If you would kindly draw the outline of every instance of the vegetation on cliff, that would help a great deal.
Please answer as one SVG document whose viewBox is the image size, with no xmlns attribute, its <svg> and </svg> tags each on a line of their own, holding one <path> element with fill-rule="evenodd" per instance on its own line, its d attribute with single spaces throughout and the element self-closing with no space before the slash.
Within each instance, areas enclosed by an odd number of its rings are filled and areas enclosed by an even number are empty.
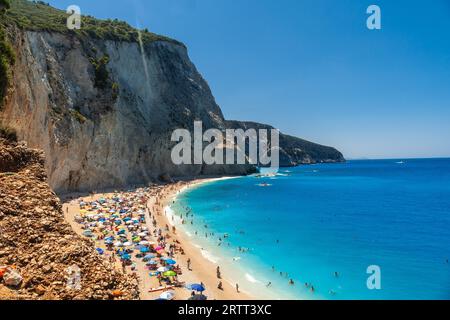
<svg viewBox="0 0 450 320">
<path fill-rule="evenodd" d="M 11 0 L 11 7 L 7 15 L 6 22 L 13 23 L 23 30 L 56 32 L 63 33 L 71 33 L 80 36 L 88 36 L 94 38 L 108 40 L 134 42 L 139 42 L 139 32 L 144 43 L 149 43 L 155 41 L 166 41 L 179 44 L 181 43 L 170 38 L 152 33 L 146 29 L 142 30 L 138 30 L 127 23 L 116 19 L 101 20 L 90 16 L 82 16 L 81 30 L 69 30 L 67 27 L 67 18 L 70 16 L 66 12 L 52 7 L 42 1 Z"/>
<path fill-rule="evenodd" d="M 102 89 L 106 89 L 110 81 L 109 74 L 107 67 L 107 65 L 109 62 L 109 56 L 107 55 L 103 55 L 100 59 L 92 58 L 90 59 L 95 71 L 95 79 L 94 86 L 97 88 Z"/>
<path fill-rule="evenodd" d="M 15 61 L 15 55 L 6 35 L 6 31 L 4 26 L 0 23 L 0 110 L 3 105 L 9 87 L 11 82 L 11 65 L 13 65 Z M 9 7 L 9 0 L 0 0 L 0 18 L 2 21 L 5 17 L 6 11 Z"/>
<path fill-rule="evenodd" d="M 0 0 L 0 11 L 4 11 L 9 9 L 11 4 L 10 1 L 11 0 Z"/>
</svg>

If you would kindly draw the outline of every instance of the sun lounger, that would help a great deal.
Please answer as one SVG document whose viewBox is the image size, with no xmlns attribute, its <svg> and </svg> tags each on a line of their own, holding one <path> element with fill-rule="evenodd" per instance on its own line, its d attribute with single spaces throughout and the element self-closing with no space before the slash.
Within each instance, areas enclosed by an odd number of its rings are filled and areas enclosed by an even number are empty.
<svg viewBox="0 0 450 320">
<path fill-rule="evenodd" d="M 162 286 L 158 288 L 153 288 L 149 290 L 150 293 L 169 290 L 172 289 L 173 289 L 176 287 L 173 285 L 169 286 Z"/>
</svg>

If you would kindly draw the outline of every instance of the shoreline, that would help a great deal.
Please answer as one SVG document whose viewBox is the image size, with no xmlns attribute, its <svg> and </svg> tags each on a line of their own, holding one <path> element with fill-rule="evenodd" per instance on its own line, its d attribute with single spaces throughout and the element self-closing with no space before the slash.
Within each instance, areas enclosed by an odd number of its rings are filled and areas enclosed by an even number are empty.
<svg viewBox="0 0 450 320">
<path fill-rule="evenodd" d="M 209 298 L 220 300 L 250 300 L 255 299 L 247 292 L 241 290 L 237 293 L 232 279 L 222 272 L 222 278 L 218 279 L 216 275 L 216 268 L 218 265 L 203 255 L 202 248 L 196 246 L 185 232 L 181 228 L 175 233 L 171 232 L 169 233 L 180 242 L 186 254 L 182 265 L 187 271 L 187 258 L 189 257 L 191 261 L 192 271 L 188 271 L 192 276 L 201 279 L 208 289 Z M 189 189 L 208 183 L 224 180 L 238 178 L 240 177 L 219 177 L 215 178 L 198 178 L 187 181 L 180 181 L 174 184 L 168 185 L 160 196 L 159 201 L 155 208 L 158 214 L 156 218 L 158 225 L 163 226 L 167 225 L 177 227 L 177 224 L 173 223 L 167 213 L 167 209 L 180 193 L 187 191 Z M 223 287 L 223 291 L 216 288 L 219 281 L 222 281 Z M 211 290 L 213 294 L 211 297 Z"/>
<path fill-rule="evenodd" d="M 205 294 L 209 300 L 249 300 L 254 299 L 248 293 L 242 291 L 238 293 L 230 278 L 225 274 L 218 280 L 216 273 L 217 265 L 203 256 L 201 248 L 197 248 L 191 241 L 185 232 L 181 230 L 172 230 L 175 226 L 167 215 L 166 208 L 173 202 L 177 195 L 189 189 L 206 183 L 239 177 L 220 177 L 208 178 L 204 177 L 181 180 L 168 184 L 156 184 L 149 187 L 150 191 L 147 197 L 146 223 L 150 228 L 153 218 L 156 222 L 156 229 L 163 229 L 170 241 L 178 244 L 183 250 L 184 254 L 178 252 L 173 256 L 182 271 L 179 280 L 188 283 L 203 283 L 206 288 Z M 89 201 L 97 200 L 103 197 L 110 197 L 115 194 L 127 192 L 122 190 L 115 193 L 112 189 L 93 194 L 79 193 L 67 194 L 60 196 L 63 207 L 64 217 L 76 233 L 81 235 L 83 231 L 80 225 L 75 221 L 75 217 L 79 212 L 78 200 L 83 199 Z M 140 300 L 152 300 L 158 298 L 161 292 L 155 293 L 147 292 L 151 289 L 159 287 L 158 281 L 154 278 L 149 277 L 144 262 L 136 261 L 136 269 L 132 272 L 128 267 L 126 272 L 131 273 L 139 280 Z M 183 288 L 175 288 L 176 300 L 187 300 L 190 296 L 190 291 Z M 101 247 L 100 241 L 96 241 L 91 248 Z M 217 288 L 219 281 L 223 283 L 223 291 Z M 138 191 L 139 187 L 132 187 L 129 192 Z M 122 270 L 116 260 L 115 266 L 118 270 Z M 191 270 L 189 270 L 187 260 L 190 259 Z M 169 226 L 168 231 L 165 226 Z"/>
</svg>

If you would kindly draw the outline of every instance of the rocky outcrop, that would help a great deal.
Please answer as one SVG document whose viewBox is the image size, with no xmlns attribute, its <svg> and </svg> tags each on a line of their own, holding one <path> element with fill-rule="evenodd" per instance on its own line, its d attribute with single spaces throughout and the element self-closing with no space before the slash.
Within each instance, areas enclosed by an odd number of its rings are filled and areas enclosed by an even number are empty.
<svg viewBox="0 0 450 320">
<path fill-rule="evenodd" d="M 298 138 L 281 133 L 280 132 L 279 141 L 279 148 L 280 166 L 285 167 L 289 167 L 304 164 L 327 163 L 344 162 L 345 160 L 343 156 L 339 151 L 332 147 L 325 146 L 314 143 Z M 226 121 L 226 126 L 233 129 L 240 128 L 244 130 L 253 129 L 259 130 L 260 129 L 271 130 L 275 128 L 273 126 L 252 122 L 234 121 Z"/>
<path fill-rule="evenodd" d="M 138 296 L 136 281 L 112 269 L 94 250 L 90 241 L 79 237 L 64 220 L 59 200 L 47 183 L 42 152 L 29 149 L 20 144 L 12 143 L 0 138 L 0 300 L 9 299 L 112 299 L 116 296 L 120 299 L 132 299 Z M 80 272 L 79 285 L 72 281 L 73 287 L 68 285 L 72 273 L 76 271 L 78 267 Z"/>
<path fill-rule="evenodd" d="M 174 166 L 170 157 L 173 144 L 170 139 L 173 130 L 180 128 L 192 129 L 195 120 L 201 120 L 205 130 L 209 128 L 227 129 L 232 122 L 225 121 L 220 108 L 216 103 L 208 85 L 190 60 L 185 46 L 178 42 L 161 40 L 145 42 L 108 40 L 72 33 L 20 30 L 12 24 L 9 31 L 16 53 L 16 61 L 13 71 L 13 89 L 0 116 L 3 123 L 17 131 L 19 139 L 26 141 L 30 147 L 42 149 L 46 156 L 46 168 L 51 186 L 59 193 L 144 183 L 165 174 L 175 177 L 208 174 L 221 174 L 234 175 L 245 174 L 251 170 L 252 166 L 200 165 Z M 324 153 L 318 152 L 320 146 L 285 135 L 282 141 L 282 164 L 287 165 L 325 161 L 343 161 L 342 153 L 330 148 Z"/>
</svg>

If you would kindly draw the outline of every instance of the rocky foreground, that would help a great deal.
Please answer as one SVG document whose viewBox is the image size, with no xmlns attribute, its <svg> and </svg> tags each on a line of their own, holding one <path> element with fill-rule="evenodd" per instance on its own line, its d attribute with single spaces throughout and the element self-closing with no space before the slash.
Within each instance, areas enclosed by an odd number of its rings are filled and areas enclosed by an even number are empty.
<svg viewBox="0 0 450 320">
<path fill-rule="evenodd" d="M 135 299 L 139 295 L 136 281 L 127 276 L 116 271 L 105 262 L 95 251 L 91 242 L 78 236 L 64 220 L 59 199 L 47 184 L 43 154 L 39 151 L 29 149 L 24 145 L 6 141 L 0 138 L 0 300 L 9 299 Z M 76 273 L 79 267 L 80 273 Z"/>
</svg>

